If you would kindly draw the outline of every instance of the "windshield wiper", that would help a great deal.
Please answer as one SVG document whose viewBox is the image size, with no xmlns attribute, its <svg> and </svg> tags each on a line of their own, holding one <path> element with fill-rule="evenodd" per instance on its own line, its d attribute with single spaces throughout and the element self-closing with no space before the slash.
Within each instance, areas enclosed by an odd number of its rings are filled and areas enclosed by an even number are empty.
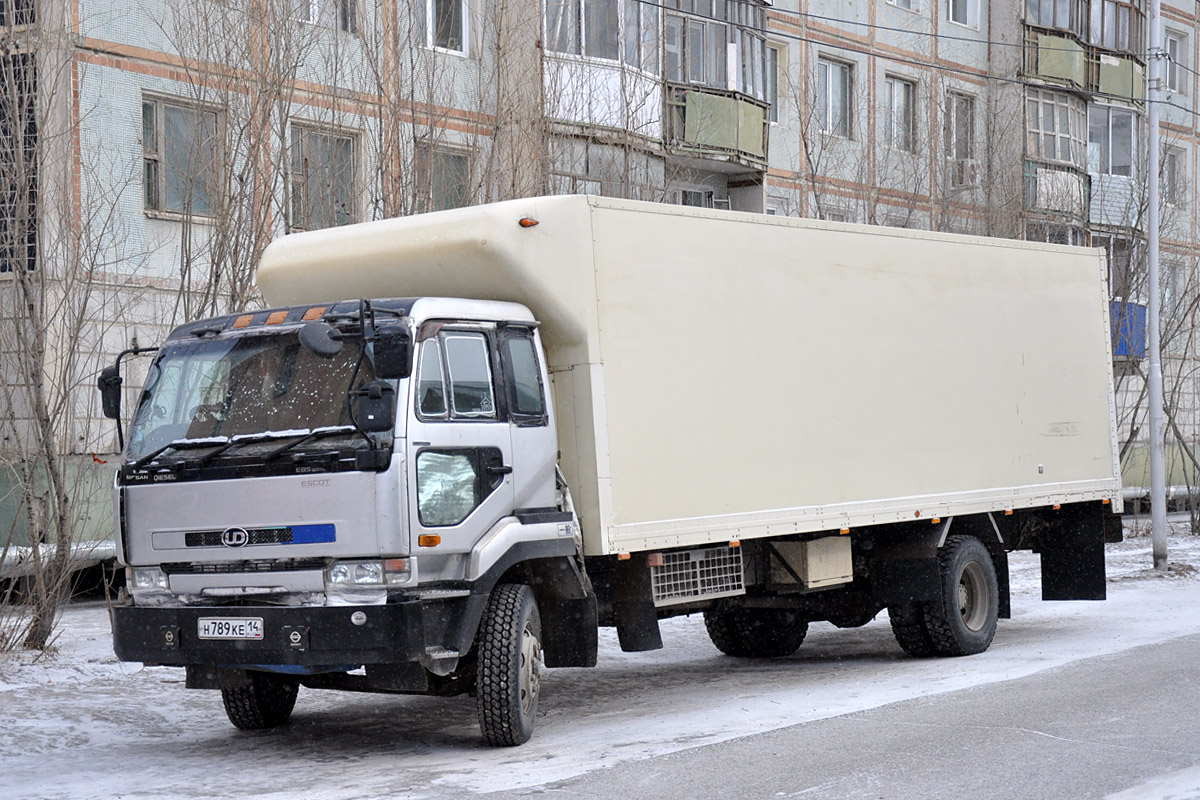
<svg viewBox="0 0 1200 800">
<path fill-rule="evenodd" d="M 264 463 L 268 462 L 306 442 L 333 436 L 357 432 L 357 428 L 352 425 L 339 426 L 313 429 L 294 441 L 288 443 L 266 454 L 263 459 Z"/>
<path fill-rule="evenodd" d="M 175 440 L 160 447 L 135 461 L 129 466 L 133 469 L 139 469 L 149 463 L 168 450 L 181 450 L 208 447 L 215 447 L 220 448 L 228 445 L 230 441 L 223 437 L 206 439 L 185 439 Z"/>
<path fill-rule="evenodd" d="M 291 431 L 266 432 L 254 434 L 245 434 L 235 436 L 214 450 L 206 454 L 190 466 L 194 468 L 203 467 L 220 455 L 237 446 L 294 437 L 302 437 L 297 441 L 301 441 L 311 436 L 315 431 L 300 430 Z M 268 454 L 266 461 L 269 460 L 272 454 Z M 318 428 L 317 431 L 327 430 Z M 289 443 L 289 447 L 295 443 Z"/>
</svg>

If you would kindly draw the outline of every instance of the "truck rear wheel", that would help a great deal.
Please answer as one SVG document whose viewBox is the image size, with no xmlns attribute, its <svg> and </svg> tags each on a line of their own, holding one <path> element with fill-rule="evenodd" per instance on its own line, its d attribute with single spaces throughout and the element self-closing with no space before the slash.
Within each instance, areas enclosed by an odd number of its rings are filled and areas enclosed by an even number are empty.
<svg viewBox="0 0 1200 800">
<path fill-rule="evenodd" d="M 528 741 L 534 728 L 543 662 L 539 611 L 531 587 L 521 584 L 501 584 L 493 590 L 484 612 L 477 639 L 478 658 L 476 694 L 480 730 L 490 746 L 515 746 Z"/>
<path fill-rule="evenodd" d="M 928 657 L 934 655 L 936 651 L 925 618 L 924 607 L 916 604 L 904 606 L 888 606 L 889 619 L 896 641 L 907 654 L 914 657 Z"/>
<path fill-rule="evenodd" d="M 999 605 L 998 584 L 994 563 L 986 547 L 973 536 L 953 536 L 948 538 L 939 554 L 940 592 L 942 601 L 929 604 L 925 610 L 925 621 L 936 654 L 944 656 L 959 656 L 980 653 L 989 647 L 996 631 Z"/>
<path fill-rule="evenodd" d="M 712 643 L 724 654 L 737 657 L 760 658 L 782 657 L 794 653 L 802 643 L 807 633 L 808 622 L 790 609 L 732 607 L 705 610 L 704 615 L 705 625 Z"/>
<path fill-rule="evenodd" d="M 239 729 L 252 730 L 276 727 L 287 722 L 293 710 L 298 695 L 298 682 L 295 678 L 270 673 L 246 671 L 246 685 L 221 688 L 223 703 L 230 722 Z"/>
</svg>

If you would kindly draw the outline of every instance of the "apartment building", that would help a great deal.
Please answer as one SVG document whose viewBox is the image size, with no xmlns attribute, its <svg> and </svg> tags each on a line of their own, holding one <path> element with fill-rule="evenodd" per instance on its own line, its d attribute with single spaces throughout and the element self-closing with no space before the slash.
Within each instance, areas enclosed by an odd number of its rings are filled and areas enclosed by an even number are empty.
<svg viewBox="0 0 1200 800">
<path fill-rule="evenodd" d="M 123 350 L 153 343 L 171 323 L 256 301 L 252 269 L 267 241 L 297 231 L 538 193 L 585 192 L 744 211 L 1103 246 L 1116 301 L 1130 315 L 1119 358 L 1123 432 L 1135 452 L 1145 438 L 1138 323 L 1145 300 L 1145 74 L 1148 57 L 1145 0 L 522 0 L 147 0 L 0 0 L 0 304 L 0 346 L 6 364 L 0 453 L 14 491 L 0 498 L 0 519 L 44 519 L 70 491 L 54 488 L 36 464 L 48 452 L 61 454 L 81 496 L 102 492 L 101 462 L 117 448 L 112 425 L 100 419 L 93 375 Z M 1168 393 L 1183 437 L 1198 430 L 1192 356 L 1198 221 L 1192 189 L 1197 141 L 1197 4 L 1166 0 L 1167 85 L 1163 256 L 1170 351 Z M 1129 461 L 1132 483 L 1141 467 L 1136 453 Z M 1171 481 L 1186 482 L 1179 457 Z M 141 368 L 133 360 L 130 400 Z M 30 512 L 30 495 L 48 498 Z"/>
</svg>

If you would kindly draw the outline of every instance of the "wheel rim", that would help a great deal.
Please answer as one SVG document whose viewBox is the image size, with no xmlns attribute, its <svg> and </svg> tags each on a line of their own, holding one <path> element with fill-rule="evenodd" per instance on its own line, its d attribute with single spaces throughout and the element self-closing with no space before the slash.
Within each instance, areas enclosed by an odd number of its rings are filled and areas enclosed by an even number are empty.
<svg viewBox="0 0 1200 800">
<path fill-rule="evenodd" d="M 969 630 L 978 631 L 984 627 L 988 616 L 988 602 L 987 581 L 982 565 L 973 561 L 965 566 L 960 576 L 958 587 L 959 610 L 964 624 Z"/>
<path fill-rule="evenodd" d="M 540 643 L 533 628 L 532 622 L 527 622 L 522 631 L 521 654 L 519 681 L 520 702 L 523 714 L 527 715 L 531 714 L 535 706 L 540 687 L 540 678 L 542 663 Z"/>
</svg>

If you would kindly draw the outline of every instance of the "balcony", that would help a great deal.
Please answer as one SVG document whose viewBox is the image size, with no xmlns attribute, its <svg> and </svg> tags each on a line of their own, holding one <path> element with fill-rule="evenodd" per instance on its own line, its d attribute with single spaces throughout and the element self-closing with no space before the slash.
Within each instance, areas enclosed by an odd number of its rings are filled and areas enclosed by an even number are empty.
<svg viewBox="0 0 1200 800">
<path fill-rule="evenodd" d="M 769 127 L 768 104 L 739 92 L 685 84 L 667 83 L 665 92 L 664 137 L 667 148 L 675 153 L 713 160 L 722 160 L 753 169 L 765 169 Z"/>
<path fill-rule="evenodd" d="M 1052 82 L 1065 84 L 1078 89 L 1086 89 L 1088 78 L 1088 66 L 1085 48 L 1072 38 L 1033 31 L 1027 31 L 1025 52 L 1026 58 L 1025 71 L 1027 76 Z"/>
</svg>

